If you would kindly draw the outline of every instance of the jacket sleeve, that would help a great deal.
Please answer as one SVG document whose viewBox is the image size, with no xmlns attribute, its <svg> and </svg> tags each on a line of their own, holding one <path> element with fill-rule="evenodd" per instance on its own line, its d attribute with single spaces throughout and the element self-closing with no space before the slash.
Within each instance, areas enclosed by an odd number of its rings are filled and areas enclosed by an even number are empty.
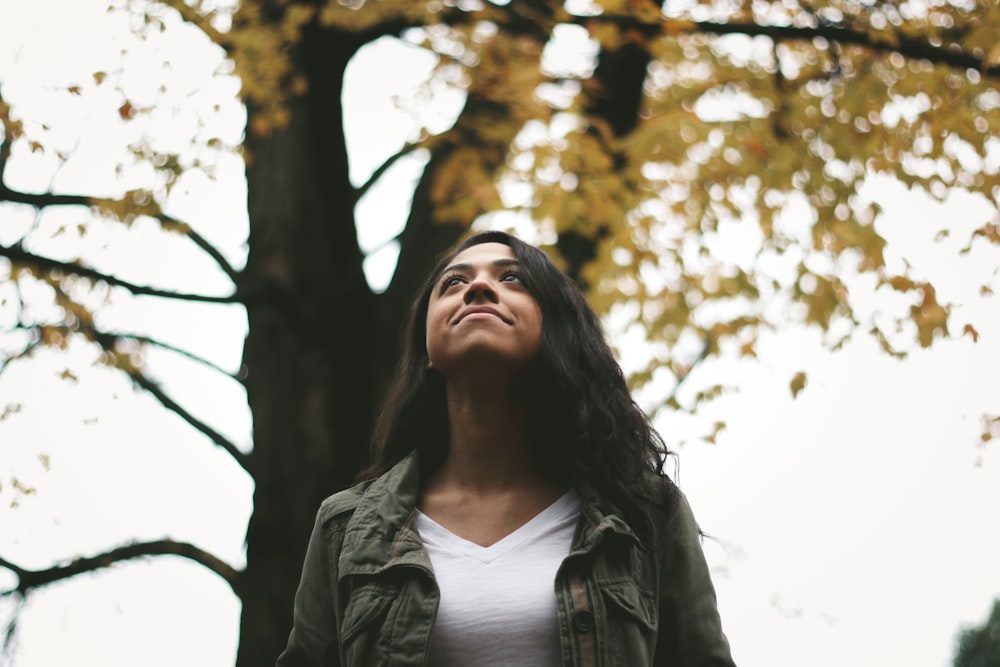
<svg viewBox="0 0 1000 667">
<path fill-rule="evenodd" d="M 339 667 L 338 633 L 333 596 L 331 554 L 335 550 L 323 518 L 324 514 L 322 508 L 317 516 L 307 549 L 293 608 L 293 626 L 285 649 L 277 660 L 276 667 Z"/>
<path fill-rule="evenodd" d="M 660 613 L 655 665 L 666 667 L 735 667 L 727 638 L 722 629 L 715 592 L 701 545 L 701 534 L 689 504 L 683 494 L 675 488 L 676 498 L 674 516 L 660 542 Z"/>
</svg>

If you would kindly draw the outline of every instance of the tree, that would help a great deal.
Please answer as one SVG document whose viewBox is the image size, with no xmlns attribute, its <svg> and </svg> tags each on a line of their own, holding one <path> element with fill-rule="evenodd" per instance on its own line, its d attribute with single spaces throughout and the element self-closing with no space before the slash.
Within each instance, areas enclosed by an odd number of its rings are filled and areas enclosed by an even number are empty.
<svg viewBox="0 0 1000 667">
<path fill-rule="evenodd" d="M 661 6 L 644 0 L 577 5 L 545 2 L 363 2 L 248 0 L 239 6 L 207 0 L 119 1 L 138 32 L 197 29 L 221 49 L 240 81 L 247 128 L 239 150 L 246 162 L 249 254 L 244 268 L 235 267 L 189 222 L 169 213 L 178 179 L 209 164 L 228 143 L 195 128 L 187 150 L 164 151 L 152 140 L 133 143 L 127 189 L 110 182 L 99 192 L 25 191 L 8 185 L 12 167 L 30 151 L 46 151 L 45 132 L 11 100 L 1 100 L 0 199 L 7 210 L 46 212 L 76 206 L 94 219 L 153 222 L 195 244 L 232 280 L 228 294 L 164 289 L 99 270 L 89 259 L 51 253 L 34 228 L 0 247 L 6 282 L 20 295 L 7 303 L 11 347 L 3 366 L 26 360 L 37 350 L 79 339 L 192 426 L 193 434 L 220 447 L 254 479 L 254 511 L 247 530 L 247 565 L 241 571 L 192 544 L 163 540 L 130 544 L 49 568 L 35 569 L 0 559 L 17 580 L 9 594 L 22 596 L 49 583 L 137 556 L 172 554 L 195 560 L 225 579 L 243 604 L 239 665 L 271 664 L 287 634 L 291 601 L 313 510 L 325 495 L 349 482 L 361 465 L 378 398 L 393 368 L 393 346 L 414 286 L 435 256 L 488 214 L 505 209 L 533 222 L 539 240 L 586 289 L 596 310 L 640 327 L 651 352 L 645 365 L 631 370 L 634 385 L 666 387 L 662 408 L 692 410 L 725 388 L 708 386 L 686 401 L 676 390 L 699 362 L 717 355 L 752 355 L 759 333 L 792 320 L 819 326 L 833 348 L 856 335 L 873 335 L 892 356 L 954 334 L 978 336 L 974 321 L 955 324 L 935 285 L 888 256 L 877 227 L 878 207 L 863 188 L 874 176 L 890 176 L 942 199 L 958 188 L 997 204 L 1000 199 L 1000 53 L 995 44 L 1000 14 L 997 3 L 703 2 Z M 248 453 L 162 388 L 141 364 L 141 350 L 159 343 L 155 337 L 103 330 L 97 316 L 108 290 L 163 299 L 242 305 L 247 314 L 242 381 L 253 416 L 253 448 Z M 345 70 L 361 48 L 385 37 L 402 39 L 439 57 L 432 81 L 462 88 L 466 101 L 454 125 L 441 133 L 422 132 L 357 187 L 350 180 L 341 97 Z M 389 287 L 378 294 L 366 282 L 355 226 L 355 205 L 394 163 L 419 149 L 428 155 L 399 243 L 399 259 Z M 114 91 L 119 118 L 134 124 L 159 108 L 141 103 L 127 81 L 101 72 L 63 92 L 67 96 Z M 1000 219 L 977 222 L 963 246 L 1000 243 Z M 582 65 L 565 65 L 552 55 L 575 40 L 589 50 Z M 21 309 L 26 299 L 48 299 L 53 308 Z M 984 442 L 995 434 L 999 418 L 985 416 Z M 804 375 L 790 380 L 793 393 L 805 386 Z M 978 289 L 992 294 L 996 274 Z"/>
<path fill-rule="evenodd" d="M 967 627 L 962 630 L 958 638 L 956 652 L 954 660 L 954 667 L 995 667 L 1000 664 L 1000 601 L 995 601 L 989 616 L 981 627 Z"/>
</svg>

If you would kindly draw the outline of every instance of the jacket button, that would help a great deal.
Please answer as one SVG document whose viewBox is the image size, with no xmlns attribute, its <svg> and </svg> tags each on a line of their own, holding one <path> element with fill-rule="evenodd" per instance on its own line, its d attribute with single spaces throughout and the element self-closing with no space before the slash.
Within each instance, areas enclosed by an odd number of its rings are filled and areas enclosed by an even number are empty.
<svg viewBox="0 0 1000 667">
<path fill-rule="evenodd" d="M 578 632 L 583 633 L 588 633 L 594 628 L 594 616 L 592 612 L 588 610 L 578 610 L 573 617 L 573 625 Z"/>
</svg>

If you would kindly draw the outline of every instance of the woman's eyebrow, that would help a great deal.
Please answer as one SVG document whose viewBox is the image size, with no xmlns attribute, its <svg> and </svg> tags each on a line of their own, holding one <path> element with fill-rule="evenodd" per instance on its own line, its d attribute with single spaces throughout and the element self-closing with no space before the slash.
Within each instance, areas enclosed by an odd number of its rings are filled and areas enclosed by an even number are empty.
<svg viewBox="0 0 1000 667">
<path fill-rule="evenodd" d="M 458 263 L 445 268 L 441 273 L 439 277 L 452 272 L 461 272 L 473 269 L 473 265 L 466 263 Z M 496 268 L 502 268 L 512 266 L 520 266 L 521 262 L 517 259 L 501 258 L 491 262 L 491 265 Z"/>
</svg>

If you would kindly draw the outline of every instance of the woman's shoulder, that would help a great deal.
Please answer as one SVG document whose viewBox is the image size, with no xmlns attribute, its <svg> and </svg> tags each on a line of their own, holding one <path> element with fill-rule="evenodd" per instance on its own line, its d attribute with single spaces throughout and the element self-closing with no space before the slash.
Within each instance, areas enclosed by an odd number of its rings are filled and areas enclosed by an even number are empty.
<svg viewBox="0 0 1000 667">
<path fill-rule="evenodd" d="M 382 498 L 388 496 L 396 498 L 399 504 L 405 506 L 415 505 L 419 486 L 420 467 L 415 452 L 411 452 L 386 470 L 375 476 L 365 479 L 331 495 L 322 502 L 319 511 L 320 522 L 327 522 L 339 516 L 350 516 L 368 498 Z M 369 500 L 369 509 L 373 509 Z"/>
<path fill-rule="evenodd" d="M 648 470 L 643 477 L 643 482 L 645 486 L 643 496 L 650 499 L 661 512 L 672 514 L 677 510 L 679 504 L 686 502 L 683 494 L 678 486 L 665 472 Z"/>
<path fill-rule="evenodd" d="M 372 480 L 366 480 L 330 495 L 322 501 L 318 513 L 318 521 L 325 524 L 339 516 L 349 516 L 356 508 L 364 496 L 365 491 L 371 484 Z"/>
</svg>

